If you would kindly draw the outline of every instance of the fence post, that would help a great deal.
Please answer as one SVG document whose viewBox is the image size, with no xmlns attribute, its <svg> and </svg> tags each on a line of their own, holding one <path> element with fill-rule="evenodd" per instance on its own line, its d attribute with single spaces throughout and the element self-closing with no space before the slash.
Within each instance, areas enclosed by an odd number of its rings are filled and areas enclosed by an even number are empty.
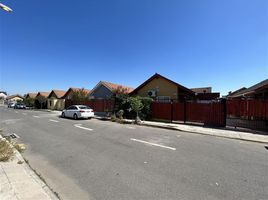
<svg viewBox="0 0 268 200">
<path fill-rule="evenodd" d="M 223 105 L 223 116 L 224 114 L 223 119 L 223 124 L 225 128 L 226 125 L 227 111 L 227 103 L 226 99 L 222 99 L 221 102 Z"/>
<path fill-rule="evenodd" d="M 186 103 L 186 99 L 184 99 L 184 112 L 183 110 L 184 114 L 184 122 L 185 124 L 187 120 L 186 119 L 186 108 L 187 104 Z"/>
<path fill-rule="evenodd" d="M 171 100 L 171 124 L 173 120 L 173 100 Z"/>
</svg>

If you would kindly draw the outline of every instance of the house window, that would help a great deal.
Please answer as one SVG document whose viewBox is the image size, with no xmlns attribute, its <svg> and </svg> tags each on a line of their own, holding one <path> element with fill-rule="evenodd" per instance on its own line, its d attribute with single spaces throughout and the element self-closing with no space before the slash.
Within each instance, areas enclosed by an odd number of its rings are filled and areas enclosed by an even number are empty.
<svg viewBox="0 0 268 200">
<path fill-rule="evenodd" d="M 170 96 L 157 96 L 156 100 L 159 102 L 170 102 L 171 100 Z"/>
</svg>

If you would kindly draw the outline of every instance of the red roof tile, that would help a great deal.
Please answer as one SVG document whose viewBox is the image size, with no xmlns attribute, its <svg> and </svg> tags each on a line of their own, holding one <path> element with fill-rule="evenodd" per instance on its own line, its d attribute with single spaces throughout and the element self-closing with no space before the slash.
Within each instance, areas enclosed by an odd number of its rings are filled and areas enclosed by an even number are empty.
<svg viewBox="0 0 268 200">
<path fill-rule="evenodd" d="M 27 93 L 26 97 L 35 98 L 37 95 L 37 93 Z"/>
<path fill-rule="evenodd" d="M 121 87 L 122 89 L 126 90 L 126 92 L 127 94 L 133 91 L 134 89 L 134 88 L 122 85 L 109 82 L 105 81 L 101 81 L 101 83 L 102 83 L 111 90 L 115 90 Z"/>
<path fill-rule="evenodd" d="M 48 97 L 52 97 L 50 96 L 54 93 L 58 99 L 59 98 L 60 98 L 64 96 L 66 92 L 67 91 L 61 90 L 52 90 Z"/>
<path fill-rule="evenodd" d="M 47 98 L 49 96 L 50 92 L 38 92 L 37 96 L 35 97 L 42 96 Z"/>
</svg>

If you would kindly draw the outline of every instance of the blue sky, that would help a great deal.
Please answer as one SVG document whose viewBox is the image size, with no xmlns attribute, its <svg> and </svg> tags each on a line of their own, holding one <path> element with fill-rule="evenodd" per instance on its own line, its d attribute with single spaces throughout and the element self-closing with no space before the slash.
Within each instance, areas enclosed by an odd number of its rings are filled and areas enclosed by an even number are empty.
<svg viewBox="0 0 268 200">
<path fill-rule="evenodd" d="M 268 0 L 262 0 L 102 0 L 58 1 L 14 0 L 0 0 L 14 10 L 13 14 L 0 11 L 0 90 L 6 90 L 9 94 L 42 91 L 49 91 L 53 89 L 67 89 L 71 87 L 83 87 L 91 89 L 101 80 L 113 82 L 135 87 L 143 82 L 156 72 L 161 74 L 189 88 L 193 87 L 212 86 L 214 91 L 218 91 L 224 94 L 231 90 L 237 89 L 243 86 L 247 87 L 268 78 Z"/>
</svg>

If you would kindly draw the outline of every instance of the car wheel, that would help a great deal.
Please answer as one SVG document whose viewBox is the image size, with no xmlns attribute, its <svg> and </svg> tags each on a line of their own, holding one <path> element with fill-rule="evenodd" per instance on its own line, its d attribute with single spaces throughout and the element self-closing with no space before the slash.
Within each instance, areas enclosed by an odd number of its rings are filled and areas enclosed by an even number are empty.
<svg viewBox="0 0 268 200">
<path fill-rule="evenodd" d="M 91 117 L 88 117 L 88 119 L 91 119 Z"/>
<path fill-rule="evenodd" d="M 78 118 L 77 114 L 74 114 L 73 117 L 76 121 Z"/>
<path fill-rule="evenodd" d="M 62 118 L 65 118 L 65 113 L 64 112 L 61 114 Z"/>
</svg>

